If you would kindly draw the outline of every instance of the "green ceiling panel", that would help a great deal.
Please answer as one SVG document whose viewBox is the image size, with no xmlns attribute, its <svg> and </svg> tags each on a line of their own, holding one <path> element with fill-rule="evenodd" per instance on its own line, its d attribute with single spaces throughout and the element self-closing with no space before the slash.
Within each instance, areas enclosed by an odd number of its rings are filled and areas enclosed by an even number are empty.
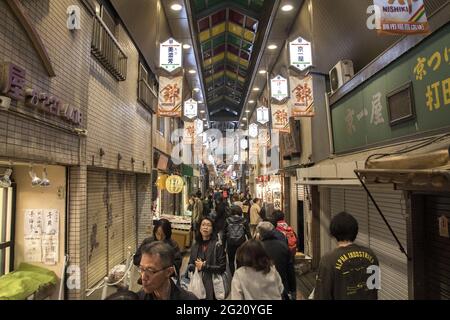
<svg viewBox="0 0 450 320">
<path fill-rule="evenodd" d="M 244 84 L 250 73 L 248 69 L 253 52 L 254 44 L 258 30 L 259 21 L 257 17 L 261 14 L 264 4 L 264 0 L 191 0 L 197 23 L 196 30 L 200 44 L 200 53 L 203 60 L 203 75 L 207 93 L 207 104 L 213 103 L 213 101 L 228 100 L 235 104 L 241 104 L 245 90 Z"/>
</svg>

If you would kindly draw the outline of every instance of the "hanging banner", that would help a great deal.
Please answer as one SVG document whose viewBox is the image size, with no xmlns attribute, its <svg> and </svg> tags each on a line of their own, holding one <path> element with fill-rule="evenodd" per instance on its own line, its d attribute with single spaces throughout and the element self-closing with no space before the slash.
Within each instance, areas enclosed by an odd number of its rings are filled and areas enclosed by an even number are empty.
<svg viewBox="0 0 450 320">
<path fill-rule="evenodd" d="M 194 122 L 195 126 L 195 135 L 197 136 L 203 133 L 204 129 L 204 124 L 202 120 L 198 119 L 197 118 Z M 200 139 L 201 142 L 204 139 Z"/>
<path fill-rule="evenodd" d="M 258 154 L 258 139 L 249 139 L 249 155 L 250 157 L 257 156 Z"/>
<path fill-rule="evenodd" d="M 269 123 L 269 109 L 263 106 L 262 106 L 257 109 L 257 122 L 261 123 L 262 124 L 266 124 L 268 121 Z"/>
<path fill-rule="evenodd" d="M 181 176 L 173 175 L 166 179 L 166 183 L 165 181 L 167 191 L 172 194 L 177 194 L 182 192 L 183 190 L 184 182 L 182 177 Z"/>
<path fill-rule="evenodd" d="M 166 41 L 160 44 L 160 67 L 167 71 L 171 73 L 182 66 L 182 50 L 181 43 L 179 43 L 172 38 L 171 38 Z"/>
<path fill-rule="evenodd" d="M 307 41 L 300 37 L 289 43 L 290 49 L 290 65 L 296 68 L 301 71 L 304 70 L 312 65 L 312 50 L 311 43 Z"/>
<path fill-rule="evenodd" d="M 184 122 L 184 126 L 183 143 L 186 144 L 192 144 L 194 143 L 195 131 L 195 127 L 194 122 Z"/>
<path fill-rule="evenodd" d="M 184 102 L 184 116 L 190 119 L 197 117 L 198 105 L 197 101 L 193 100 L 194 99 L 190 99 Z"/>
<path fill-rule="evenodd" d="M 426 34 L 430 32 L 428 21 L 423 0 L 374 0 L 374 5 L 379 8 L 381 13 L 380 22 L 378 33 L 383 34 L 403 35 L 420 34 Z"/>
<path fill-rule="evenodd" d="M 289 97 L 288 86 L 288 80 L 280 75 L 277 76 L 271 80 L 271 97 L 280 102 Z"/>
<path fill-rule="evenodd" d="M 292 75 L 290 78 L 291 90 L 291 98 L 289 102 L 290 111 L 290 116 L 295 118 L 298 117 L 313 117 L 315 114 L 313 106 L 314 101 L 313 94 L 313 84 L 312 77 L 310 76 L 301 79 Z"/>
<path fill-rule="evenodd" d="M 249 135 L 250 137 L 255 138 L 258 136 L 258 125 L 255 123 L 253 123 L 249 125 L 249 131 L 248 129 Z"/>
<path fill-rule="evenodd" d="M 271 141 L 270 132 L 268 129 L 261 129 L 259 130 L 258 141 L 258 147 L 270 147 L 270 139 Z"/>
<path fill-rule="evenodd" d="M 273 130 L 277 130 L 280 132 L 286 133 L 290 133 L 289 118 L 289 112 L 288 114 L 289 109 L 286 103 L 283 105 L 272 105 L 271 107 L 272 119 L 272 126 Z"/>
<path fill-rule="evenodd" d="M 158 117 L 181 117 L 182 91 L 183 77 L 169 78 L 161 76 L 159 80 L 160 89 L 158 99 Z"/>
</svg>

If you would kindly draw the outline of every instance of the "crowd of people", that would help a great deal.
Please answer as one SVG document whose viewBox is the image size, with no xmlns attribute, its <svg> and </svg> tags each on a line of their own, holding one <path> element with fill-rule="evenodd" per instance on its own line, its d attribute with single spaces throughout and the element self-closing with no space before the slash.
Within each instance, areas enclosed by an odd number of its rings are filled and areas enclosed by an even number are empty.
<svg viewBox="0 0 450 320">
<path fill-rule="evenodd" d="M 248 193 L 231 193 L 227 190 L 211 190 L 204 198 L 198 193 L 189 197 L 189 209 L 192 213 L 192 227 L 194 238 L 186 271 L 180 275 L 182 259 L 179 247 L 175 241 L 171 239 L 171 226 L 169 221 L 165 219 L 159 220 L 154 228 L 152 237 L 145 239 L 134 256 L 134 263 L 139 269 L 142 289 L 136 296 L 125 292 L 123 297 L 133 297 L 143 300 L 184 300 L 201 299 L 212 300 L 228 298 L 234 300 L 296 300 L 297 287 L 294 265 L 298 237 L 285 220 L 284 212 L 277 210 L 265 215 L 260 198 L 252 199 Z M 358 246 L 353 243 L 358 232 L 357 221 L 350 215 L 344 212 L 331 219 L 330 232 L 338 241 L 338 249 L 324 256 L 320 263 L 314 299 L 377 299 L 377 291 L 368 289 L 363 280 L 367 279 L 366 268 L 370 265 L 378 265 L 375 255 L 370 249 Z M 191 289 L 190 283 L 194 277 L 198 273 L 202 290 Z M 341 265 L 337 273 L 334 267 L 341 260 Z M 366 258 L 362 259 L 348 258 L 353 256 Z M 351 287 L 356 281 L 358 286 Z M 119 299 L 120 295 L 113 297 Z"/>
</svg>

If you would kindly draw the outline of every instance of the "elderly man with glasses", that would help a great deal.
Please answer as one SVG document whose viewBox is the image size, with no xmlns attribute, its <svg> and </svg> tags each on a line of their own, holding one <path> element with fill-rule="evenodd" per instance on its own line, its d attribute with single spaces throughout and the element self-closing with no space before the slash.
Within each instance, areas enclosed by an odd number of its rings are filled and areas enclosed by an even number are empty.
<svg viewBox="0 0 450 320">
<path fill-rule="evenodd" d="M 174 251 L 172 247 L 165 243 L 157 241 L 144 246 L 141 251 L 142 253 L 139 269 L 141 276 L 143 289 L 138 293 L 140 300 L 197 300 L 195 295 L 181 288 L 174 283 L 171 278 L 173 273 L 175 272 L 174 261 Z"/>
</svg>

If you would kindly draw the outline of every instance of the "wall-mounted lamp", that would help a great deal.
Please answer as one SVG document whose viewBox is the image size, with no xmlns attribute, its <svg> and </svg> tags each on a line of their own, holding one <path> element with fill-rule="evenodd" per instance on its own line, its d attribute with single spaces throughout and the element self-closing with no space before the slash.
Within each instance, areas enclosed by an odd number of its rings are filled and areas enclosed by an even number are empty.
<svg viewBox="0 0 450 320">
<path fill-rule="evenodd" d="M 40 185 L 43 187 L 46 187 L 50 186 L 50 182 L 48 178 L 47 171 L 47 170 L 44 166 L 43 173 L 43 177 L 42 177 Z"/>
<path fill-rule="evenodd" d="M 35 186 L 39 186 L 41 184 L 42 180 L 38 177 L 34 171 L 32 166 L 30 166 L 29 174 L 32 180 L 31 183 L 33 187 Z"/>
<path fill-rule="evenodd" d="M 6 169 L 6 170 L 3 175 L 4 176 L 0 178 L 0 187 L 5 188 L 9 188 L 11 186 L 11 182 L 10 177 L 12 173 L 12 169 Z"/>
</svg>

